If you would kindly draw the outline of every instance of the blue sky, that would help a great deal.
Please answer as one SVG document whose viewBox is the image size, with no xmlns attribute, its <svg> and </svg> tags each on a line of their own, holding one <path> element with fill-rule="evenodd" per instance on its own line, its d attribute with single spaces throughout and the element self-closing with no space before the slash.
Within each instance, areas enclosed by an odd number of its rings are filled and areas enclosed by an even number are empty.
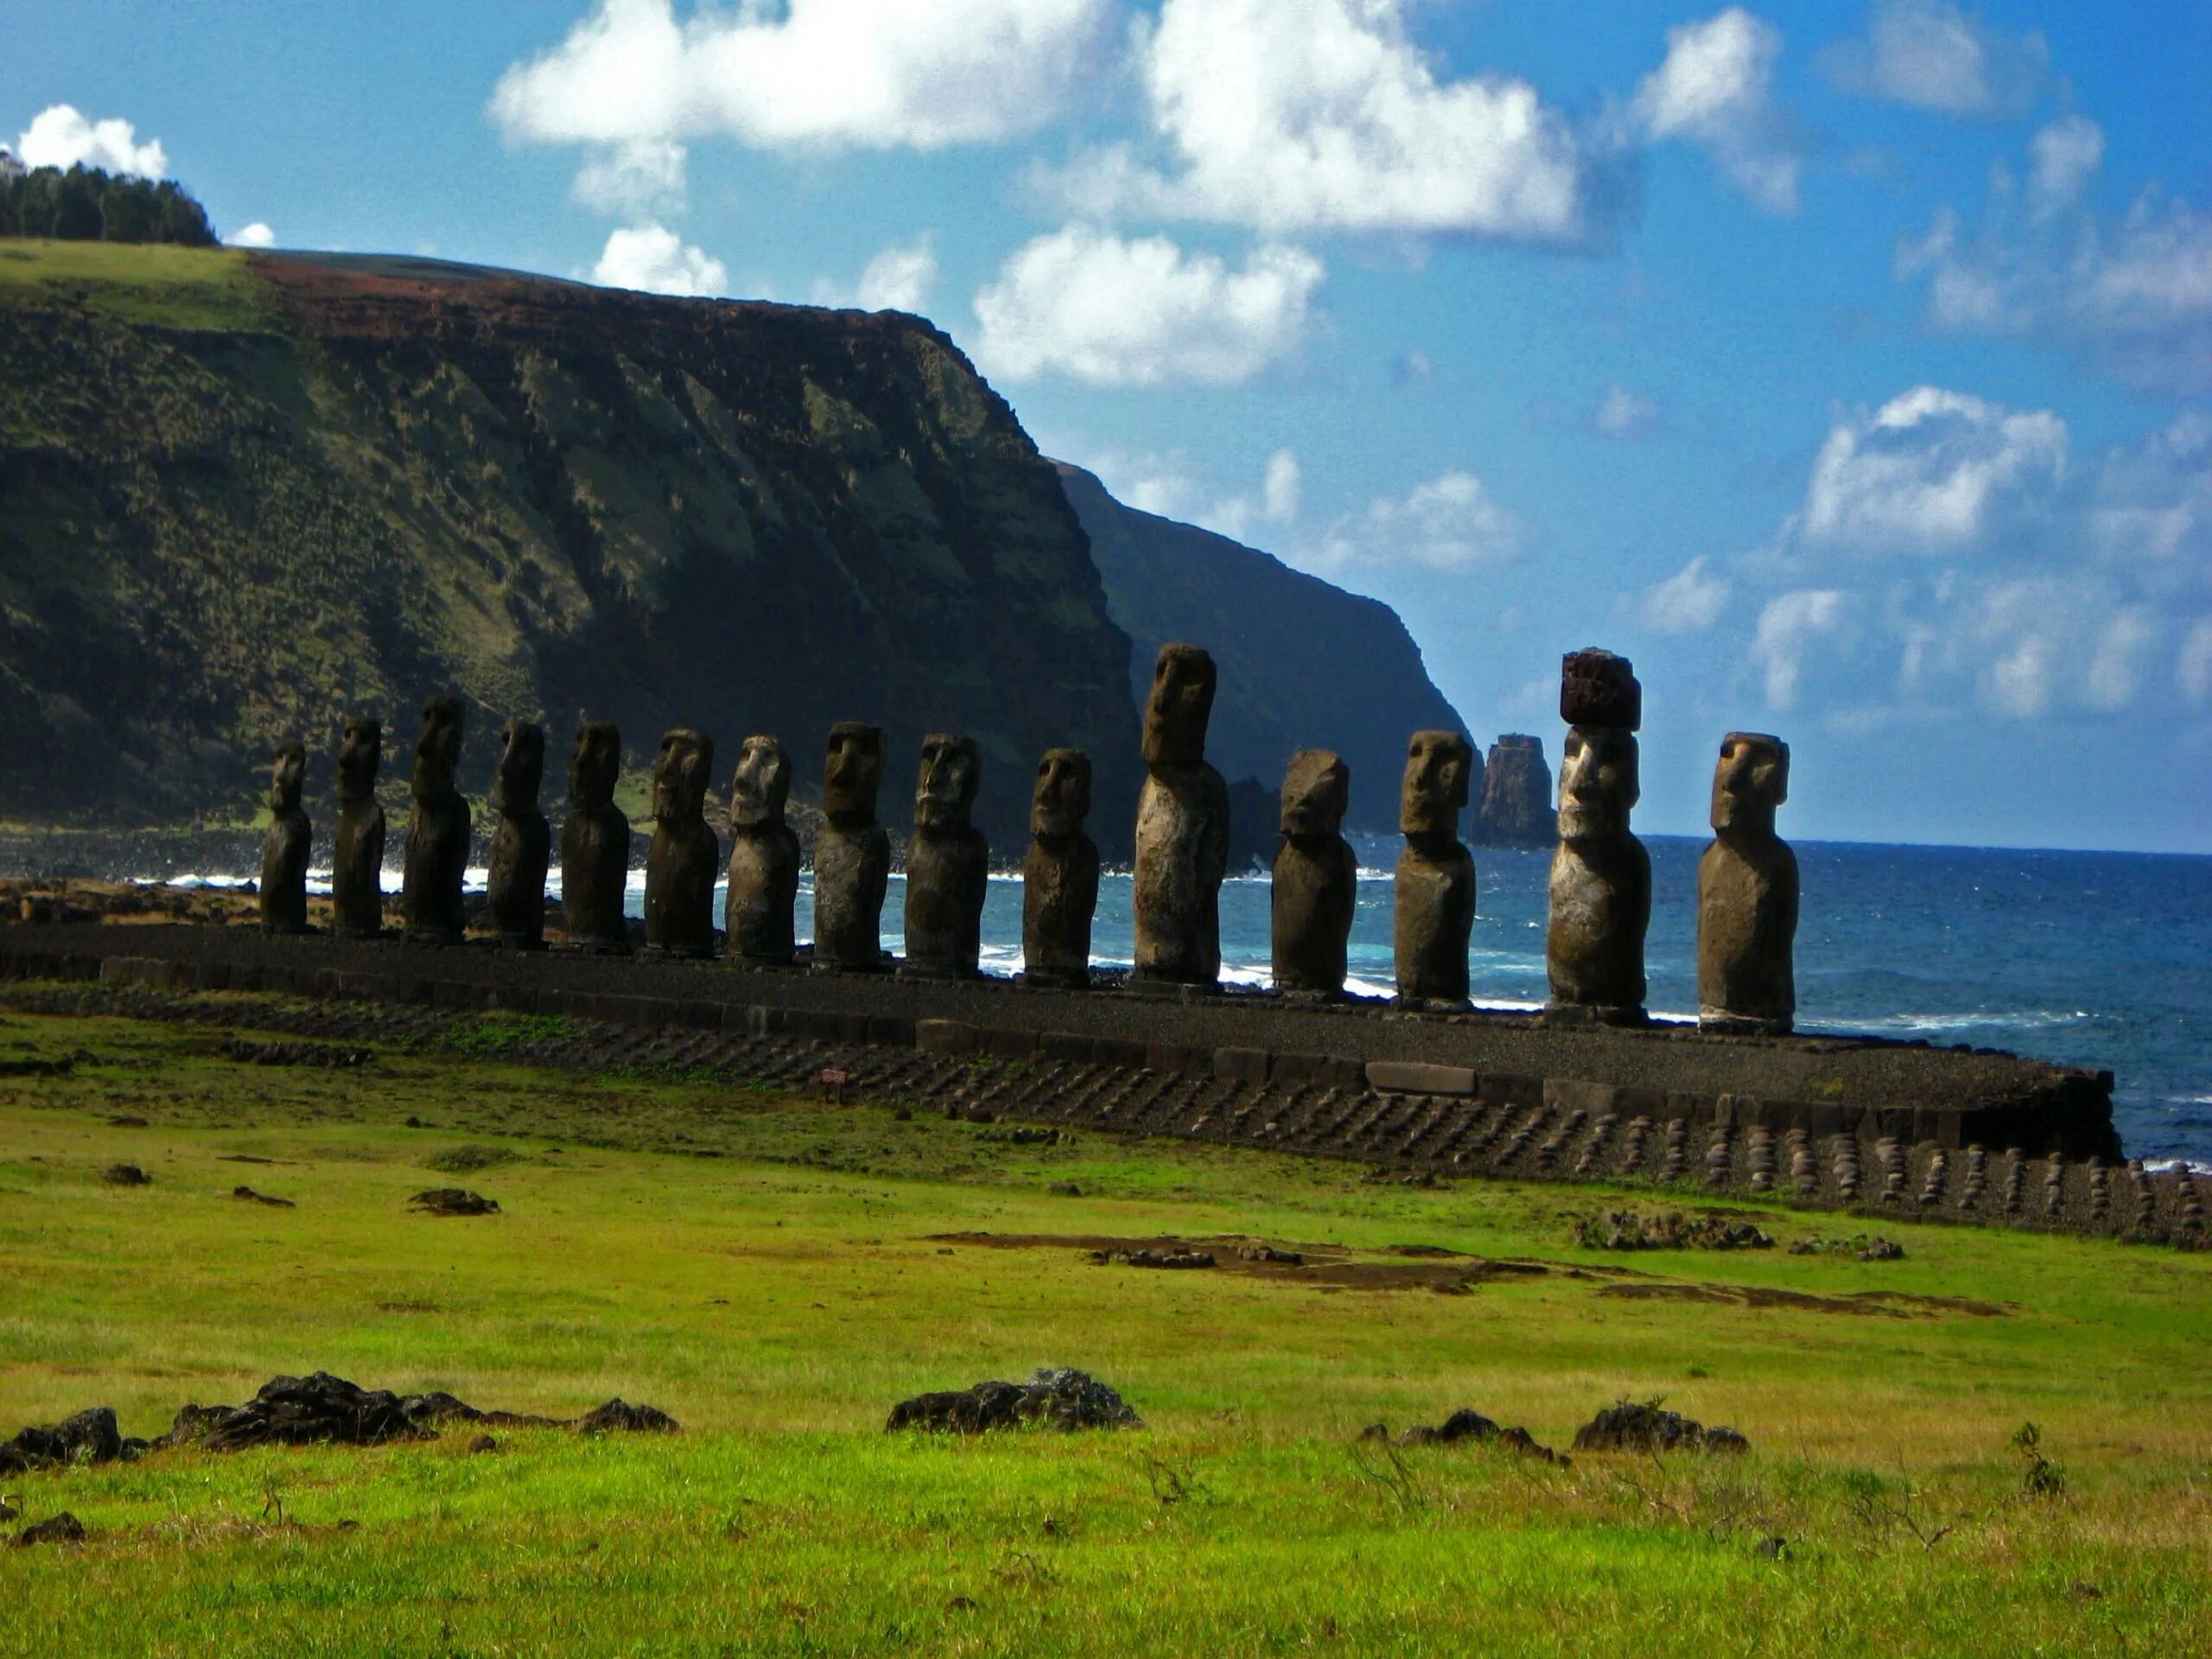
<svg viewBox="0 0 2212 1659">
<path fill-rule="evenodd" d="M 85 158 L 183 179 L 228 236 L 283 246 L 412 251 L 662 289 L 919 309 L 966 347 L 1048 452 L 1094 467 L 1125 500 L 1218 528 L 1398 607 L 1472 732 L 1536 731 L 1556 755 L 1558 655 L 1592 642 L 1633 655 L 1646 687 L 1643 827 L 1699 831 L 1718 738 L 1731 728 L 1777 731 L 1794 747 L 1787 832 L 1810 837 L 2212 851 L 2212 4 L 1955 6 L 1944 0 L 1734 8 L 1520 0 L 798 0 L 702 9 L 663 0 L 353 6 L 79 3 L 12 10 L 0 59 L 0 137 L 30 161 Z"/>
</svg>

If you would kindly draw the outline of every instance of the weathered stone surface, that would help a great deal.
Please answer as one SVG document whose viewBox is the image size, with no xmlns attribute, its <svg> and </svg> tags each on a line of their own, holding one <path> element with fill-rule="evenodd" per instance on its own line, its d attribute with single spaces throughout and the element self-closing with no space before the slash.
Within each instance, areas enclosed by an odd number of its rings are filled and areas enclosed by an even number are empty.
<svg viewBox="0 0 2212 1659">
<path fill-rule="evenodd" d="M 1560 717 L 1568 726 L 1602 727 L 1632 733 L 1641 728 L 1641 688 L 1629 659 L 1597 648 L 1586 648 L 1563 657 L 1560 705 Z"/>
<path fill-rule="evenodd" d="M 1394 952 L 1398 1001 L 1410 1008 L 1447 1011 L 1466 1007 L 1469 997 L 1468 947 L 1477 907 L 1477 874 L 1471 856 L 1459 838 L 1459 815 L 1466 804 L 1474 751 L 1465 737 L 1449 730 L 1425 730 L 1412 734 L 1402 782 L 1400 824 L 1406 839 L 1398 861 L 1394 896 Z"/>
<path fill-rule="evenodd" d="M 1788 798 L 1789 746 L 1771 735 L 1738 732 L 1723 739 L 1713 781 L 1710 818 L 1716 836 L 1703 852 L 1699 867 L 1698 964 L 1700 1026 L 1725 1031 L 1788 1032 L 1794 1022 L 1794 938 L 1799 911 L 1799 876 L 1794 852 L 1775 832 L 1776 810 Z"/>
<path fill-rule="evenodd" d="M 127 1445 L 120 1433 L 113 1408 L 97 1406 L 80 1412 L 54 1425 L 26 1427 L 9 1440 L 0 1443 L 0 1476 L 75 1464 L 103 1464 L 125 1456 Z"/>
<path fill-rule="evenodd" d="M 1507 1428 L 1470 1408 L 1453 1412 L 1440 1426 L 1412 1426 L 1398 1437 L 1399 1446 L 1450 1445 L 1470 1441 L 1478 1444 L 1496 1444 L 1539 1462 L 1566 1464 L 1567 1459 L 1537 1442 L 1524 1427 Z M 1363 1432 L 1363 1439 L 1377 1438 L 1371 1430 Z"/>
<path fill-rule="evenodd" d="M 335 790 L 340 808 L 333 850 L 333 931 L 344 938 L 374 938 L 382 931 L 383 902 L 381 880 L 386 832 L 385 812 L 374 795 L 383 737 L 380 720 L 362 715 L 346 721 L 337 759 Z"/>
<path fill-rule="evenodd" d="M 594 952 L 620 953 L 630 950 L 625 910 L 632 826 L 613 799 L 623 755 L 619 728 L 612 722 L 586 721 L 579 725 L 569 770 L 569 810 L 562 836 L 563 921 L 569 944 Z"/>
<path fill-rule="evenodd" d="M 579 1433 L 595 1435 L 613 1433 L 680 1433 L 682 1426 L 670 1414 L 649 1405 L 627 1403 L 617 1395 L 575 1421 L 571 1426 Z"/>
<path fill-rule="evenodd" d="M 305 747 L 295 740 L 279 745 L 273 760 L 267 803 L 271 820 L 265 841 L 258 895 L 263 931 L 274 935 L 296 935 L 307 931 L 306 876 L 311 848 L 311 824 L 301 804 L 306 761 Z"/>
<path fill-rule="evenodd" d="M 457 698 L 438 695 L 425 701 L 410 787 L 413 802 L 405 849 L 403 906 L 407 938 L 415 942 L 458 944 L 464 932 L 463 887 L 472 815 L 454 781 L 463 734 L 463 709 Z"/>
<path fill-rule="evenodd" d="M 1033 840 L 1024 861 L 1023 937 L 1026 983 L 1063 988 L 1086 988 L 1100 868 L 1098 850 L 1084 828 L 1090 809 L 1093 768 L 1089 756 L 1078 748 L 1049 749 L 1039 763 L 1033 788 L 1030 825 Z"/>
<path fill-rule="evenodd" d="M 1748 1451 L 1748 1441 L 1733 1428 L 1705 1426 L 1653 1403 L 1623 1401 L 1604 1410 L 1577 1432 L 1572 1448 L 1578 1452 L 1641 1452 L 1680 1450 L 1740 1453 Z"/>
<path fill-rule="evenodd" d="M 880 920 L 889 872 L 889 839 L 875 818 L 885 750 L 881 728 L 860 722 L 839 722 L 830 732 L 825 759 L 823 804 L 826 821 L 815 842 L 815 933 L 813 966 L 817 972 L 876 972 L 885 966 L 880 938 Z"/>
<path fill-rule="evenodd" d="M 1140 1417 L 1115 1390 L 1077 1369 L 1040 1367 L 1026 1384 L 987 1380 L 963 1390 L 926 1393 L 898 1403 L 890 1414 L 886 1432 L 912 1429 L 970 1434 L 1031 1425 L 1061 1430 L 1142 1426 Z"/>
<path fill-rule="evenodd" d="M 74 1544 L 85 1541 L 88 1535 L 84 1524 L 71 1512 L 61 1511 L 46 1520 L 25 1528 L 14 1541 L 18 1548 L 29 1548 L 45 1544 Z"/>
<path fill-rule="evenodd" d="M 1539 736 L 1505 733 L 1491 746 L 1480 801 L 1470 837 L 1477 845 L 1535 849 L 1550 845 L 1555 831 L 1552 805 L 1552 779 Z"/>
<path fill-rule="evenodd" d="M 1633 734 L 1616 727 L 1578 727 L 1569 732 L 1560 774 L 1560 838 L 1550 871 L 1547 954 L 1552 1005 L 1612 1023 L 1637 1023 L 1644 1018 L 1644 944 L 1650 909 L 1650 871 L 1648 853 L 1630 830 L 1630 815 L 1639 797 L 1637 742 Z"/>
<path fill-rule="evenodd" d="M 1364 1068 L 1367 1085 L 1379 1093 L 1392 1093 L 1472 1096 L 1478 1090 L 1478 1074 L 1472 1068 L 1440 1064 L 1416 1062 L 1370 1061 Z"/>
<path fill-rule="evenodd" d="M 539 804 L 545 751 L 543 728 L 533 722 L 509 720 L 502 728 L 500 753 L 488 802 L 495 817 L 489 855 L 486 921 L 505 944 L 533 949 L 543 943 L 546 879 L 550 858 L 551 831 Z"/>
<path fill-rule="evenodd" d="M 655 760 L 653 802 L 654 831 L 648 851 L 644 904 L 646 945 L 654 954 L 698 958 L 712 957 L 715 949 L 714 887 L 721 871 L 720 847 L 703 815 L 714 760 L 711 740 L 696 729 L 677 728 L 664 732 Z"/>
<path fill-rule="evenodd" d="M 1309 748 L 1294 755 L 1281 787 L 1280 806 L 1281 842 L 1271 867 L 1271 934 L 1274 987 L 1279 994 L 1332 998 L 1341 995 L 1346 973 L 1348 938 L 1357 903 L 1357 860 L 1341 832 L 1350 791 L 1349 772 L 1337 753 Z"/>
<path fill-rule="evenodd" d="M 973 741 L 963 734 L 936 733 L 923 740 L 915 795 L 915 829 L 906 848 L 904 972 L 912 977 L 970 978 L 977 973 L 982 914 L 988 890 L 988 852 L 985 838 L 972 824 L 972 813 L 981 779 L 980 758 Z"/>
<path fill-rule="evenodd" d="M 733 959 L 754 966 L 789 966 L 796 951 L 795 904 L 803 861 L 798 836 L 785 819 L 791 776 L 791 760 L 779 738 L 758 734 L 744 740 L 733 783 L 730 814 L 731 849 L 728 861 L 725 920 L 728 951 Z"/>
<path fill-rule="evenodd" d="M 1216 687 L 1215 664 L 1205 652 L 1192 645 L 1170 644 L 1160 652 L 1144 720 L 1143 753 L 1147 775 L 1140 794 L 1136 827 L 1134 893 L 1136 984 L 1217 986 L 1220 965 L 1218 897 L 1226 867 L 1229 813 L 1226 785 L 1204 757 L 1206 728 Z"/>
</svg>

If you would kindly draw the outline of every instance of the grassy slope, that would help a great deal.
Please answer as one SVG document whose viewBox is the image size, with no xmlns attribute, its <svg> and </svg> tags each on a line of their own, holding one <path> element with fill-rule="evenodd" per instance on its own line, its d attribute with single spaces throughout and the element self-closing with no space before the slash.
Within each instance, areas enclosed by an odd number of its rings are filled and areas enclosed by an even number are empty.
<svg viewBox="0 0 2212 1659">
<path fill-rule="evenodd" d="M 51 1552 L 0 1558 L 25 1650 L 666 1650 L 1545 1652 L 2196 1650 L 2212 1515 L 2206 1260 L 2075 1241 L 1907 1227 L 1908 1261 L 1882 1267 L 1775 1254 L 1635 1257 L 1668 1280 L 1777 1287 L 1834 1297 L 1871 1287 L 2004 1303 L 2005 1316 L 1879 1317 L 1602 1297 L 1600 1278 L 1507 1278 L 1465 1294 L 1313 1291 L 1232 1276 L 1094 1268 L 1075 1252 L 943 1245 L 937 1232 L 1243 1233 L 1376 1250 L 1419 1243 L 1601 1270 L 1622 1264 L 1571 1245 L 1567 1218 L 1600 1199 L 1538 1186 L 1373 1187 L 1344 1167 L 1180 1145 L 1011 1148 L 976 1126 L 664 1080 L 546 1076 L 500 1064 L 496 1021 L 456 1055 L 384 1056 L 365 1073 L 250 1068 L 214 1057 L 206 1032 L 8 1016 L 0 1055 L 91 1053 L 71 1079 L 0 1084 L 0 1415 L 37 1421 L 100 1401 L 148 1433 L 183 1400 L 236 1399 L 272 1372 L 324 1366 L 371 1384 L 449 1388 L 480 1404 L 570 1414 L 614 1392 L 671 1408 L 692 1431 L 677 1442 L 582 1444 L 554 1433 L 505 1435 L 498 1455 L 466 1456 L 464 1433 L 423 1447 L 154 1458 L 137 1465 L 25 1478 L 29 1517 L 67 1506 L 103 1535 L 83 1562 Z M 1694 1415 L 1739 1426 L 1758 1450 L 1745 1465 L 1586 1459 L 1562 1473 L 1474 1451 L 1357 1452 L 1349 1440 L 1368 1421 L 1431 1421 L 1468 1404 L 1556 1444 L 1616 1395 L 1664 1394 Z M 1049 1362 L 1092 1368 L 1146 1413 L 1148 1433 L 960 1445 L 887 1441 L 874 1432 L 893 1399 Z M 2062 1501 L 2024 1502 L 2005 1437 L 2031 1418 L 2069 1471 Z M 499 1219 L 435 1222 L 403 1214 L 406 1194 L 458 1179 L 501 1200 Z M 464 1140 L 514 1158 L 459 1178 L 425 1166 Z M 151 1171 L 150 1188 L 106 1187 L 97 1171 L 125 1158 Z M 239 1181 L 298 1201 L 289 1211 L 232 1202 Z M 1955 1530 L 1927 1549 L 1891 1510 Z M 1796 1541 L 1782 1564 L 1751 1554 L 1768 1532 Z"/>
</svg>

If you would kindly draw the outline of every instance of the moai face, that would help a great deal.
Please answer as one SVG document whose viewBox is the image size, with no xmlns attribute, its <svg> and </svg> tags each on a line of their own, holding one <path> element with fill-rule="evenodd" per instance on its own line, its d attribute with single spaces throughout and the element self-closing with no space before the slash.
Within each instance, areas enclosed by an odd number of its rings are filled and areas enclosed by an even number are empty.
<svg viewBox="0 0 2212 1659">
<path fill-rule="evenodd" d="M 664 734 L 656 758 L 653 777 L 653 819 L 668 825 L 702 818 L 711 771 L 712 743 L 704 734 L 689 728 L 673 728 Z"/>
<path fill-rule="evenodd" d="M 1777 807 L 1786 800 L 1789 760 L 1788 745 L 1769 734 L 1738 732 L 1729 734 L 1722 742 L 1714 775 L 1711 806 L 1711 824 L 1715 831 L 1772 836 Z"/>
<path fill-rule="evenodd" d="M 1348 805 L 1349 771 L 1339 757 L 1332 752 L 1309 748 L 1294 754 L 1287 772 L 1280 796 L 1280 824 L 1281 834 L 1293 839 L 1338 836 Z"/>
<path fill-rule="evenodd" d="M 1619 728 L 1579 727 L 1568 731 L 1560 774 L 1559 834 L 1566 841 L 1599 839 L 1627 833 L 1630 812 L 1640 797 L 1637 741 L 1631 734 Z"/>
<path fill-rule="evenodd" d="M 544 760 L 544 734 L 537 723 L 510 720 L 502 727 L 502 745 L 491 792 L 491 805 L 495 812 L 509 815 L 525 815 L 536 809 L 541 790 Z"/>
<path fill-rule="evenodd" d="M 1145 713 L 1142 739 L 1144 760 L 1148 766 L 1186 766 L 1203 762 L 1208 723 L 1216 690 L 1217 671 L 1209 654 L 1196 646 L 1182 644 L 1163 645 L 1156 660 L 1154 676 Z"/>
<path fill-rule="evenodd" d="M 288 813 L 297 810 L 301 804 L 307 757 L 304 745 L 296 741 L 286 741 L 278 746 L 272 761 L 268 803 L 273 812 Z"/>
<path fill-rule="evenodd" d="M 784 821 L 791 781 L 791 759 L 778 738 L 758 734 L 744 740 L 732 786 L 731 821 L 734 827 L 743 829 L 780 823 Z"/>
<path fill-rule="evenodd" d="M 357 717 L 348 720 L 344 726 L 336 766 L 336 793 L 341 802 L 359 802 L 372 798 L 381 757 L 382 731 L 380 720 L 370 717 Z"/>
<path fill-rule="evenodd" d="M 422 725 L 416 747 L 411 782 L 412 792 L 417 799 L 441 800 L 452 791 L 459 760 L 464 716 L 459 701 L 448 696 L 428 698 L 423 709 Z"/>
<path fill-rule="evenodd" d="M 980 759 L 974 741 L 961 734 L 931 734 L 923 740 L 915 799 L 917 827 L 931 829 L 967 826 L 980 784 Z"/>
<path fill-rule="evenodd" d="M 578 727 L 569 772 L 569 798 L 573 809 L 601 811 L 611 806 L 621 766 L 621 741 L 618 727 L 610 722 L 586 721 Z"/>
<path fill-rule="evenodd" d="M 1406 836 L 1457 838 L 1459 817 L 1468 803 L 1472 757 L 1471 745 L 1459 734 L 1441 730 L 1415 732 L 1410 741 L 1402 789 L 1401 830 Z"/>
<path fill-rule="evenodd" d="M 1033 836 L 1050 840 L 1070 838 L 1082 832 L 1091 804 L 1092 764 L 1087 753 L 1078 749 L 1056 748 L 1047 751 L 1039 763 L 1033 791 L 1030 826 Z"/>
<path fill-rule="evenodd" d="M 880 728 L 858 722 L 839 722 L 830 732 L 825 759 L 823 806 L 826 817 L 842 827 L 863 827 L 874 822 L 881 775 L 884 739 Z"/>
</svg>

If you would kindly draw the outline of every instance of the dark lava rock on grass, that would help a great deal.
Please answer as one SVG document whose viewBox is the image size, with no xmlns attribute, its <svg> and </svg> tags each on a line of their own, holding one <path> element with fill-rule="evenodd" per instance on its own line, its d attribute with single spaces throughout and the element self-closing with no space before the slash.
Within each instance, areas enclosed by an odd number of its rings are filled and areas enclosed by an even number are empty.
<svg viewBox="0 0 2212 1659">
<path fill-rule="evenodd" d="M 114 1409 L 98 1406 L 80 1412 L 56 1425 L 24 1427 L 12 1440 L 0 1443 L 0 1476 L 79 1463 L 100 1464 L 134 1455 L 144 1442 L 128 1441 L 120 1434 Z"/>
<path fill-rule="evenodd" d="M 1001 1381 L 983 1381 L 967 1389 L 923 1394 L 895 1405 L 887 1423 L 887 1432 L 912 1429 L 971 1434 L 1032 1425 L 1063 1430 L 1142 1426 L 1141 1418 L 1115 1390 L 1077 1369 L 1040 1367 L 1025 1385 Z"/>
<path fill-rule="evenodd" d="M 1092 1251 L 1091 1255 L 1094 1263 L 1154 1269 L 1180 1270 L 1213 1268 L 1217 1265 L 1217 1257 L 1210 1251 L 1186 1249 L 1160 1250 L 1141 1249 Z"/>
<path fill-rule="evenodd" d="M 1674 1412 L 1662 1409 L 1656 1402 L 1639 1402 L 1623 1401 L 1602 1411 L 1576 1433 L 1572 1448 L 1578 1452 L 1637 1452 L 1678 1450 L 1741 1453 L 1749 1451 L 1748 1440 L 1734 1429 L 1719 1426 L 1708 1427 Z"/>
<path fill-rule="evenodd" d="M 499 1213 L 499 1206 L 496 1202 L 474 1192 L 460 1188 L 438 1188 L 419 1192 L 408 1199 L 408 1208 L 423 1213 L 442 1216 L 471 1217 Z"/>
<path fill-rule="evenodd" d="M 1586 1248 L 1618 1251 L 1673 1249 L 1737 1250 L 1772 1249 L 1775 1240 L 1751 1222 L 1723 1212 L 1649 1214 L 1630 1211 L 1611 1211 L 1581 1219 L 1576 1226 L 1577 1242 Z"/>
<path fill-rule="evenodd" d="M 86 1529 L 71 1512 L 62 1511 L 45 1521 L 23 1529 L 14 1541 L 19 1548 L 49 1543 L 79 1543 L 86 1541 Z"/>
<path fill-rule="evenodd" d="M 126 1163 L 119 1163 L 106 1167 L 102 1173 L 101 1179 L 106 1184 L 124 1186 L 141 1186 L 151 1184 L 151 1177 L 137 1166 Z"/>
<path fill-rule="evenodd" d="M 1451 1444 L 1471 1440 L 1479 1444 L 1495 1444 L 1536 1460 L 1564 1465 L 1567 1459 L 1535 1440 L 1525 1427 L 1503 1428 L 1493 1421 L 1469 1408 L 1453 1412 L 1441 1425 L 1409 1427 L 1399 1438 L 1399 1446 Z"/>
<path fill-rule="evenodd" d="M 579 1433 L 679 1433 L 681 1426 L 669 1414 L 648 1405 L 631 1404 L 616 1396 L 569 1425 Z"/>
<path fill-rule="evenodd" d="M 399 1397 L 388 1390 L 365 1390 L 349 1381 L 320 1371 L 305 1377 L 277 1376 L 264 1385 L 250 1402 L 239 1408 L 184 1407 L 165 1444 L 195 1444 L 208 1451 L 232 1451 L 270 1444 L 300 1445 L 330 1443 L 367 1445 L 430 1438 L 432 1431 L 410 1420 Z"/>
<path fill-rule="evenodd" d="M 231 1195 L 233 1199 L 249 1202 L 270 1207 L 295 1208 L 295 1201 L 261 1193 L 248 1185 L 241 1185 L 234 1188 Z"/>
</svg>

